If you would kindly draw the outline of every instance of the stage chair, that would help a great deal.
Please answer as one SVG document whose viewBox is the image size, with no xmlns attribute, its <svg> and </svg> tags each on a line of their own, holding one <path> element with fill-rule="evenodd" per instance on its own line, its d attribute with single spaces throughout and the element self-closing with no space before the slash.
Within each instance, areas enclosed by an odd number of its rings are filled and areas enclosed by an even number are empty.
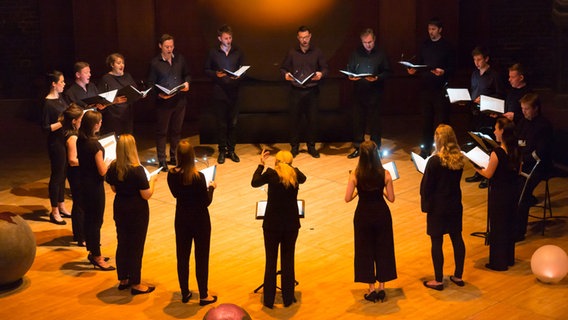
<svg viewBox="0 0 568 320">
<path fill-rule="evenodd" d="M 529 216 L 538 219 L 542 221 L 542 229 L 541 234 L 544 235 L 545 231 L 547 216 L 547 210 L 551 219 L 552 217 L 552 211 L 550 198 L 549 185 L 550 174 L 547 174 L 545 179 L 541 180 L 545 182 L 545 189 L 544 200 L 542 204 L 535 204 L 530 207 L 538 207 L 543 209 L 542 216 L 529 213 Z M 525 177 L 525 181 L 519 198 L 518 205 L 520 205 L 522 200 L 525 195 L 527 186 L 535 171 L 541 164 L 541 160 L 534 151 L 532 156 L 536 159 L 536 163 L 528 174 L 523 172 L 520 173 L 521 176 Z"/>
</svg>

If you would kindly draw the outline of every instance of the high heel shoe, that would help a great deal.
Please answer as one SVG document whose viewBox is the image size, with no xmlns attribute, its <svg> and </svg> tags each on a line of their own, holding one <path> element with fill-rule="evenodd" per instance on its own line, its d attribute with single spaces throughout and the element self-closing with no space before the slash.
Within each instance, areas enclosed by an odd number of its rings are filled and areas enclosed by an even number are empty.
<svg viewBox="0 0 568 320">
<path fill-rule="evenodd" d="M 63 218 L 72 218 L 72 214 L 60 210 L 60 216 Z"/>
<path fill-rule="evenodd" d="M 88 257 L 89 262 L 90 262 L 96 270 L 97 266 L 99 268 L 103 271 L 111 271 L 116 270 L 115 267 L 111 266 L 103 266 L 97 262 L 91 254 L 89 254 Z"/>
<path fill-rule="evenodd" d="M 384 290 L 380 290 L 377 295 L 377 300 L 379 300 L 382 302 L 380 303 L 384 302 L 384 300 L 386 296 L 386 294 Z"/>
<path fill-rule="evenodd" d="M 155 289 L 155 287 L 153 286 L 147 286 L 149 287 L 145 290 L 140 290 L 133 288 L 131 288 L 131 294 L 134 295 L 145 294 L 153 292 Z"/>
<path fill-rule="evenodd" d="M 376 291 L 373 291 L 369 293 L 364 295 L 365 300 L 371 301 L 371 302 L 375 303 L 377 300 L 377 295 L 378 295 Z"/>
<path fill-rule="evenodd" d="M 182 292 L 182 303 L 186 303 L 189 302 L 189 301 L 192 296 L 192 292 L 190 290 L 187 294 L 183 294 Z"/>
<path fill-rule="evenodd" d="M 55 224 L 58 225 L 66 225 L 66 221 L 62 220 L 59 221 L 55 219 L 54 215 L 52 214 L 54 213 L 50 213 L 50 222 Z"/>
<path fill-rule="evenodd" d="M 212 296 L 213 298 L 213 300 L 208 300 L 200 299 L 199 305 L 201 306 L 205 306 L 216 302 L 217 300 L 217 296 Z"/>
</svg>

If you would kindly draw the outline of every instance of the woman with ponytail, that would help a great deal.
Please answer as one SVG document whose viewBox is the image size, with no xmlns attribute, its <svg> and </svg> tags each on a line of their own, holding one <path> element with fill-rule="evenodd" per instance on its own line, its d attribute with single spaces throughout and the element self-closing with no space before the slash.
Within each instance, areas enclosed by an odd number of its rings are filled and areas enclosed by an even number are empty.
<svg viewBox="0 0 568 320">
<path fill-rule="evenodd" d="M 264 296 L 263 305 L 269 308 L 273 308 L 276 289 L 276 281 L 278 250 L 279 245 L 281 252 L 281 278 L 283 302 L 285 308 L 296 302 L 294 295 L 295 278 L 294 265 L 295 244 L 300 226 L 297 196 L 300 184 L 306 182 L 306 176 L 299 170 L 292 166 L 293 156 L 289 151 L 280 151 L 276 154 L 274 169 L 270 168 L 265 169 L 265 163 L 271 153 L 263 150 L 260 159 L 260 163 L 253 175 L 251 185 L 256 188 L 268 183 L 268 199 L 263 223 L 263 227 L 266 261 L 264 277 Z"/>
</svg>

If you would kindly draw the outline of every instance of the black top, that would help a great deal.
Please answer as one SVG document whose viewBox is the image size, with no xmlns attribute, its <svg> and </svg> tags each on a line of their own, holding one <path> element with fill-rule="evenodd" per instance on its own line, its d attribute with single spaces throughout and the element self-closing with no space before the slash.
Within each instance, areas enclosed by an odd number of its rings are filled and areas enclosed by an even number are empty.
<svg viewBox="0 0 568 320">
<path fill-rule="evenodd" d="M 531 91 L 529 87 L 526 85 L 521 88 L 510 88 L 510 89 L 505 100 L 505 105 L 504 109 L 505 113 L 508 112 L 514 112 L 514 123 L 518 125 L 521 120 L 524 116 L 522 112 L 521 105 L 519 101 L 523 96 Z"/>
<path fill-rule="evenodd" d="M 184 57 L 180 54 L 176 54 L 172 56 L 172 64 L 162 58 L 161 54 L 159 54 L 151 60 L 148 81 L 148 85 L 151 86 L 157 84 L 168 89 L 171 89 L 185 82 L 189 83 L 191 79 L 188 66 Z"/>
<path fill-rule="evenodd" d="M 420 186 L 421 206 L 422 211 L 428 213 L 428 235 L 437 235 L 447 233 L 451 231 L 461 231 L 461 224 L 463 211 L 462 200 L 462 196 L 460 184 L 463 169 L 456 170 L 452 170 L 442 165 L 440 157 L 436 154 L 428 160 Z"/>
<path fill-rule="evenodd" d="M 94 83 L 90 82 L 86 85 L 86 90 L 85 90 L 75 82 L 64 92 L 64 93 L 69 103 L 73 102 L 84 108 L 88 107 L 86 103 L 81 100 L 88 98 L 96 96 L 100 93 Z"/>
<path fill-rule="evenodd" d="M 374 47 L 371 51 L 367 51 L 363 46 L 361 46 L 353 52 L 349 60 L 347 71 L 357 74 L 369 73 L 378 77 L 377 81 L 370 82 L 363 78 L 355 82 L 355 86 L 356 90 L 382 90 L 384 85 L 384 80 L 390 76 L 392 72 L 388 59 L 384 51 Z"/>
<path fill-rule="evenodd" d="M 419 57 L 418 64 L 428 65 L 428 68 L 419 68 L 417 69 L 422 78 L 423 89 L 440 89 L 444 88 L 449 78 L 453 73 L 455 69 L 455 53 L 451 44 L 444 38 L 434 41 L 429 38 L 423 42 Z M 439 68 L 444 70 L 444 74 L 441 76 L 434 75 L 430 70 L 434 69 Z"/>
<path fill-rule="evenodd" d="M 45 99 L 42 118 L 42 129 L 48 133 L 48 142 L 53 142 L 57 141 L 64 142 L 64 134 L 61 128 L 55 131 L 51 131 L 51 125 L 57 122 L 62 113 L 66 110 L 68 106 L 64 100 L 61 96 L 57 99 Z"/>
<path fill-rule="evenodd" d="M 176 219 L 181 220 L 209 219 L 208 207 L 212 201 L 213 197 L 214 187 L 206 187 L 206 180 L 204 174 L 199 171 L 199 178 L 193 180 L 191 184 L 187 185 L 183 185 L 183 177 L 181 172 L 177 172 L 175 168 L 169 171 L 167 177 L 168 185 L 172 194 L 176 199 Z"/>
<path fill-rule="evenodd" d="M 103 75 L 99 82 L 98 87 L 99 92 L 106 92 L 114 90 L 119 90 L 126 86 L 131 85 L 135 87 L 135 81 L 129 73 L 125 73 L 121 76 L 118 76 L 107 73 L 108 74 Z M 120 119 L 124 117 L 128 116 L 128 105 L 132 103 L 128 100 L 126 103 L 116 104 L 111 105 L 106 108 L 102 110 L 103 115 L 110 114 L 115 117 Z"/>
<path fill-rule="evenodd" d="M 217 99 L 228 99 L 230 100 L 235 99 L 238 92 L 238 88 L 241 78 L 233 79 L 233 75 L 228 74 L 224 77 L 217 77 L 216 72 L 221 71 L 228 70 L 232 72 L 237 71 L 243 64 L 244 59 L 242 51 L 238 48 L 232 45 L 227 55 L 218 45 L 216 48 L 212 48 L 209 52 L 209 54 L 205 64 L 205 72 L 215 83 L 213 96 Z"/>
<path fill-rule="evenodd" d="M 532 155 L 533 151 L 536 151 L 537 156 L 542 160 L 542 168 L 549 169 L 552 165 L 552 150 L 553 130 L 552 125 L 547 119 L 540 115 L 530 120 L 523 117 L 517 127 L 517 135 L 521 149 L 522 159 L 523 163 L 522 172 L 529 173 L 535 164 L 537 162 Z"/>
<path fill-rule="evenodd" d="M 79 136 L 77 143 L 77 150 L 82 183 L 87 183 L 104 182 L 104 177 L 99 174 L 95 159 L 95 156 L 98 151 L 102 151 L 103 160 L 105 151 L 101 144 L 96 138 L 92 138 L 86 139 Z"/>
<path fill-rule="evenodd" d="M 280 182 L 280 178 L 275 170 L 271 168 L 267 168 L 263 174 L 264 166 L 259 165 L 253 175 L 251 183 L 252 187 L 259 187 L 268 183 L 268 196 L 267 203 L 263 225 L 263 229 L 274 230 L 292 230 L 300 228 L 299 213 L 297 203 L 297 197 L 299 186 L 292 187 L 286 187 Z M 304 183 L 307 177 L 298 169 L 294 167 L 297 177 L 298 184 Z"/>
<path fill-rule="evenodd" d="M 479 70 L 475 70 L 472 74 L 471 79 L 471 97 L 473 101 L 481 95 L 489 96 L 502 99 L 505 97 L 505 86 L 503 81 L 498 72 L 492 68 L 488 68 L 481 76 Z"/>
<path fill-rule="evenodd" d="M 328 73 L 328 66 L 321 49 L 311 46 L 305 53 L 299 47 L 289 50 L 282 64 L 280 70 L 283 77 L 288 72 L 301 81 L 311 74 L 318 71 L 322 73 L 324 78 Z M 302 85 L 301 85 L 295 81 L 291 81 L 293 87 L 304 88 L 316 87 L 319 81 L 314 81 L 308 80 Z"/>
<path fill-rule="evenodd" d="M 116 169 L 116 162 L 113 162 L 109 168 L 105 179 L 110 185 L 114 186 L 116 193 L 116 197 L 137 197 L 142 198 L 140 194 L 140 190 L 145 190 L 150 188 L 148 180 L 144 169 L 141 165 L 134 167 L 129 168 L 123 179 L 123 181 L 119 181 L 118 176 L 118 172 Z"/>
</svg>

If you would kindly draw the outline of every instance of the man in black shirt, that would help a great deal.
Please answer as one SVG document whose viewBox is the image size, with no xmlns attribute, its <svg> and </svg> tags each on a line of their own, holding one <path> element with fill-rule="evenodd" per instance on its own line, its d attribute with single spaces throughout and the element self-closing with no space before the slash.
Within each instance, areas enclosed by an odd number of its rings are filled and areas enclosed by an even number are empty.
<svg viewBox="0 0 568 320">
<path fill-rule="evenodd" d="M 379 149 L 381 145 L 381 124 L 379 103 L 382 95 L 384 85 L 384 81 L 391 73 L 390 65 L 386 55 L 383 50 L 378 49 L 375 45 L 376 38 L 373 30 L 368 28 L 363 31 L 360 35 L 362 45 L 352 53 L 347 67 L 349 72 L 359 75 L 366 74 L 365 76 L 349 76 L 350 80 L 354 81 L 354 96 L 355 102 L 353 108 L 353 122 L 354 140 L 353 147 L 356 149 L 346 157 L 351 159 L 359 156 L 359 149 L 360 143 L 364 141 L 366 125 L 368 124 L 370 132 L 370 139 L 376 143 Z"/>
<path fill-rule="evenodd" d="M 75 80 L 71 86 L 66 90 L 64 94 L 68 103 L 74 102 L 80 106 L 85 109 L 89 107 L 95 107 L 100 110 L 104 109 L 105 106 L 98 104 L 89 106 L 86 102 L 82 100 L 93 97 L 98 95 L 99 91 L 94 83 L 90 82 L 91 72 L 89 63 L 80 61 L 74 64 Z"/>
<path fill-rule="evenodd" d="M 163 167 L 162 171 L 168 171 L 168 164 L 166 161 L 166 142 L 169 133 L 170 151 L 170 164 L 176 165 L 176 149 L 180 139 L 182 127 L 185 115 L 186 101 L 185 92 L 189 91 L 190 74 L 184 57 L 180 54 L 174 54 L 174 39 L 172 35 L 163 34 L 159 41 L 160 54 L 153 58 L 151 62 L 148 82 L 149 86 L 158 85 L 168 90 L 181 86 L 181 88 L 173 92 L 167 93 L 160 89 L 156 99 L 156 135 L 157 153 L 159 166 Z"/>
<path fill-rule="evenodd" d="M 235 152 L 236 138 L 236 127 L 239 112 L 237 102 L 241 77 L 233 75 L 227 73 L 227 70 L 233 72 L 237 71 L 242 65 L 243 59 L 243 54 L 238 48 L 232 45 L 232 37 L 233 33 L 231 27 L 224 25 L 217 30 L 219 46 L 210 50 L 205 67 L 205 73 L 214 81 L 213 102 L 213 106 L 217 122 L 218 136 L 218 147 L 219 153 L 217 161 L 220 164 L 224 163 L 227 156 L 234 162 L 241 161 Z"/>
<path fill-rule="evenodd" d="M 291 82 L 290 101 L 290 125 L 291 135 L 290 139 L 291 147 L 291 152 L 294 157 L 298 155 L 299 151 L 301 120 L 303 115 L 306 115 L 307 125 L 307 135 L 306 140 L 308 148 L 308 153 L 315 158 L 321 157 L 315 147 L 315 142 L 317 134 L 317 117 L 319 101 L 319 82 L 323 77 L 327 75 L 328 69 L 327 63 L 323 56 L 323 52 L 318 48 L 310 45 L 311 35 L 309 28 L 305 26 L 300 26 L 297 32 L 297 38 L 299 42 L 299 47 L 290 50 L 282 63 L 280 71 L 285 80 Z"/>
<path fill-rule="evenodd" d="M 525 95 L 531 91 L 527 84 L 525 76 L 525 72 L 521 64 L 517 63 L 509 67 L 508 75 L 509 75 L 508 79 L 511 86 L 511 88 L 509 91 L 505 100 L 505 112 L 503 115 L 513 122 L 518 125 L 520 121 L 524 118 L 521 108 L 520 99 Z"/>
<path fill-rule="evenodd" d="M 431 155 L 433 145 L 434 129 L 441 123 L 449 124 L 450 118 L 450 107 L 445 90 L 449 77 L 453 72 L 455 68 L 455 53 L 453 48 L 449 42 L 442 35 L 443 24 L 439 18 L 432 18 L 428 23 L 428 32 L 429 38 L 423 42 L 417 63 L 419 65 L 425 65 L 428 67 L 420 68 L 407 68 L 409 74 L 413 75 L 417 73 L 421 76 L 421 84 L 422 86 L 419 99 L 423 118 L 422 136 L 422 140 L 420 144 L 420 155 L 425 158 Z"/>
</svg>

